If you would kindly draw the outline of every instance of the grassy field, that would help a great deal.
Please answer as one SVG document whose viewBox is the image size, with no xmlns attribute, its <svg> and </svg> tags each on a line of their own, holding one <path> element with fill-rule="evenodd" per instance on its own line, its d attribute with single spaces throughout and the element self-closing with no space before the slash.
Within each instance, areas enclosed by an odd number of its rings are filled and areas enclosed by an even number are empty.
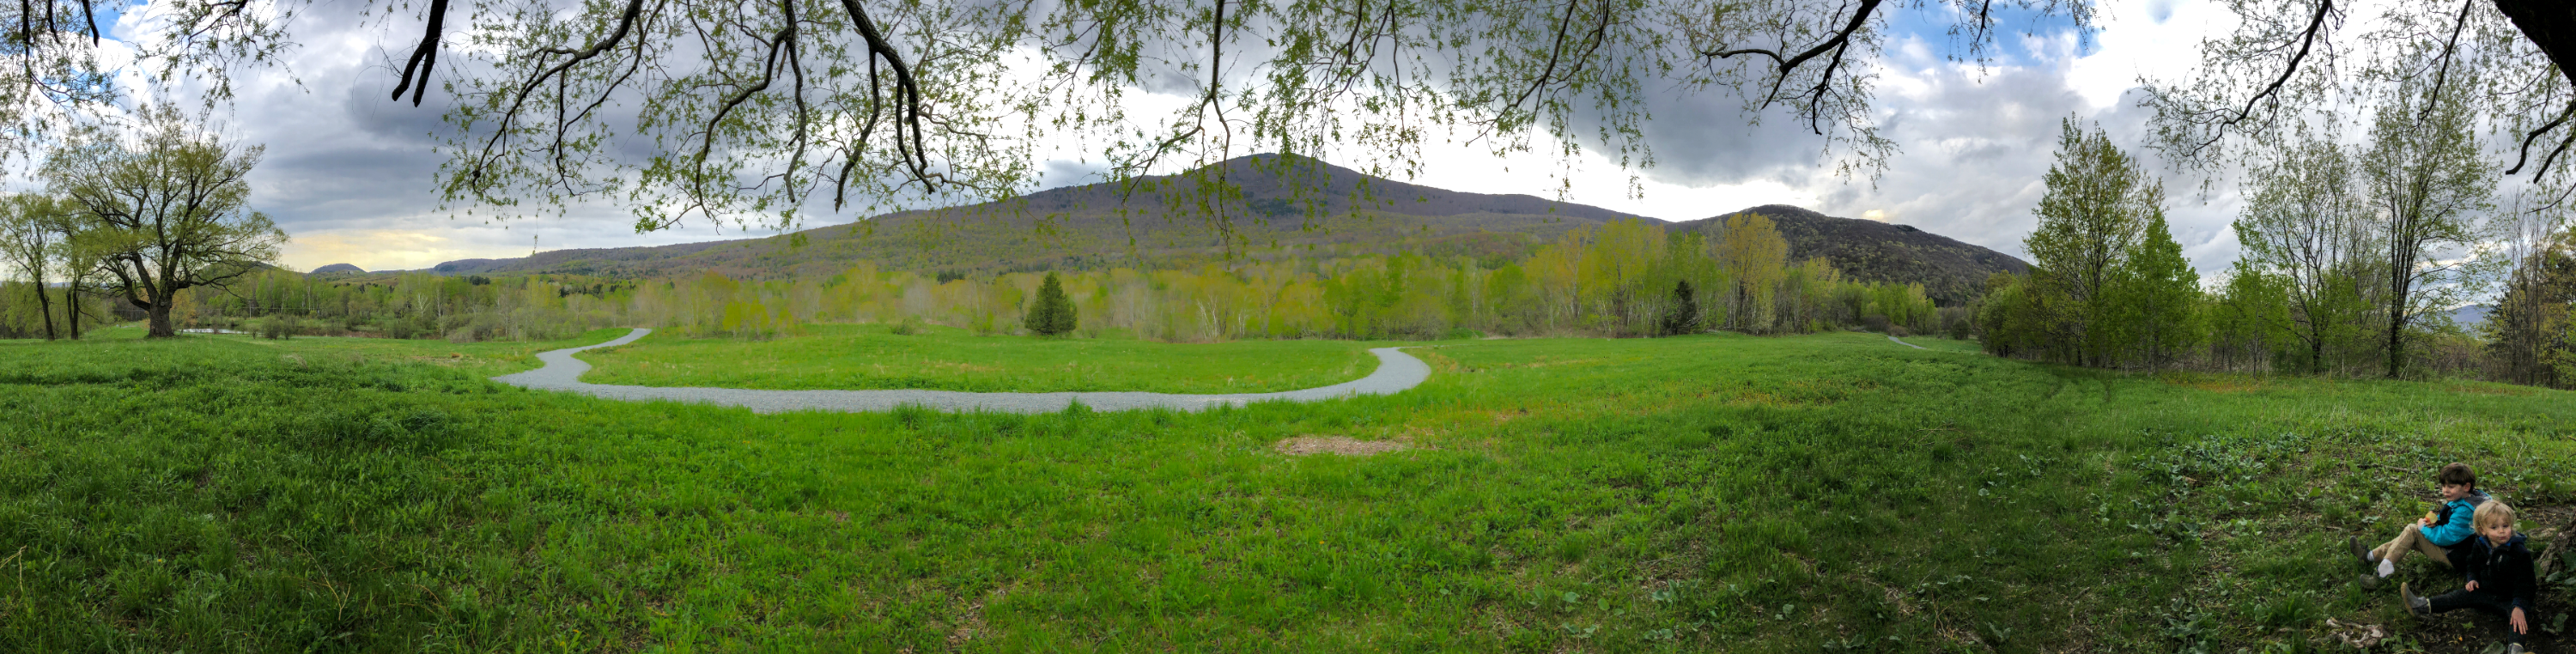
<svg viewBox="0 0 2576 654">
<path fill-rule="evenodd" d="M 1331 340 L 1243 341 L 1202 344 L 1177 344 L 1135 340 L 1070 339 L 1052 340 L 1013 336 L 977 337 L 962 329 L 924 325 L 915 335 L 894 335 L 884 325 L 817 325 L 806 328 L 810 335 L 763 341 L 682 338 L 658 333 L 628 346 L 587 352 L 580 356 L 596 366 L 583 381 L 606 384 L 774 389 L 925 389 L 988 392 L 1145 391 L 1176 393 L 1245 393 L 1282 391 L 1327 386 L 1363 377 L 1375 369 L 1378 360 L 1365 350 L 1390 344 Z"/>
<path fill-rule="evenodd" d="M 1182 413 L 756 415 L 740 409 L 616 402 L 497 386 L 478 376 L 508 363 L 437 364 L 441 343 L 333 353 L 330 340 L 0 343 L 0 434 L 0 641 L 23 651 L 1215 651 L 1815 652 L 2326 651 L 2334 622 L 2396 629 L 2395 651 L 2478 652 L 2490 622 L 2406 618 L 2389 587 L 2364 591 L 2340 546 L 2346 535 L 2380 536 L 2426 508 L 2434 466 L 2466 460 L 2539 528 L 2568 522 L 2576 394 L 2485 384 L 2103 373 L 1901 347 L 1877 335 L 1460 341 L 1418 351 L 1436 370 L 1423 387 L 1395 396 Z M 1282 455 L 1278 443 L 1300 437 L 1344 437 L 1410 446 L 1378 456 Z M 2544 626 L 2570 596 L 2558 585 L 2544 598 Z M 2402 574 L 2420 585 L 2444 578 L 2418 561 Z"/>
</svg>

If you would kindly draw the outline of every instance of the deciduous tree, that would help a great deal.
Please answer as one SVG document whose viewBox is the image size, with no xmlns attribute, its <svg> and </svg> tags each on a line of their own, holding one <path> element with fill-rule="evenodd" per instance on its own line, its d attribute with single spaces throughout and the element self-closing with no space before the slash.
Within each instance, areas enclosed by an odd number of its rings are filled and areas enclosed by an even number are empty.
<svg viewBox="0 0 2576 654">
<path fill-rule="evenodd" d="M 1727 299 L 1724 309 L 1728 328 L 1753 332 L 1769 331 L 1777 318 L 1772 301 L 1788 269 L 1787 243 L 1769 217 L 1757 214 L 1737 214 L 1726 218 L 1724 227 L 1712 244 L 1721 275 L 1731 282 L 1725 292 Z"/>
<path fill-rule="evenodd" d="M 248 174 L 260 157 L 261 147 L 237 148 L 188 124 L 174 109 L 165 108 L 145 111 L 146 122 L 137 132 L 95 131 L 50 156 L 45 176 L 51 188 L 85 223 L 104 276 L 112 278 L 117 293 L 148 313 L 150 337 L 174 336 L 169 310 L 179 292 L 195 286 L 220 286 L 264 268 L 287 238 L 265 215 L 248 209 Z"/>
<path fill-rule="evenodd" d="M 2146 216 L 2163 202 L 2162 183 L 2150 180 L 2139 163 L 2117 147 L 2099 127 L 2087 133 L 2074 118 L 2063 119 L 2055 163 L 2042 179 L 2046 189 L 2034 210 L 2039 224 L 2025 239 L 2025 248 L 2034 256 L 2031 292 L 2063 297 L 2052 317 L 2051 339 L 2061 341 L 2074 362 L 2101 366 L 2109 352 L 2104 331 L 2111 325 L 2102 319 L 2115 268 L 2128 256 L 2142 234 Z"/>
<path fill-rule="evenodd" d="M 2369 232 L 2371 209 L 2357 184 L 2358 165 L 2353 154 L 2330 137 L 2299 136 L 2307 142 L 2273 162 L 2253 171 L 2248 185 L 2253 190 L 2233 228 L 2242 247 L 2241 260 L 2277 281 L 2288 307 L 2289 333 L 2305 347 L 2310 372 L 2323 372 L 2328 359 L 2327 352 L 2339 332 L 2348 331 L 2358 319 L 2347 299 L 2334 292 L 2338 275 L 2349 275 L 2375 248 Z"/>
<path fill-rule="evenodd" d="M 2205 335 L 2199 275 L 2182 254 L 2180 246 L 2171 235 L 2161 209 L 2150 212 L 2145 231 L 2136 248 L 2117 268 L 2114 294 L 2116 307 L 2112 313 L 2125 350 L 2152 370 L 2161 370 L 2187 351 L 2201 344 Z"/>
<path fill-rule="evenodd" d="M 56 211 L 52 198 L 38 194 L 17 194 L 0 201 L 0 265 L 28 281 L 44 326 L 47 340 L 58 338 L 52 314 L 51 292 L 47 283 L 48 269 L 53 267 L 63 239 L 57 232 L 60 223 L 53 215 Z"/>
<path fill-rule="evenodd" d="M 2458 94 L 2437 95 L 2429 84 L 2414 85 L 2376 112 L 2370 147 L 2361 161 L 2361 174 L 2376 215 L 2372 228 L 2380 250 L 2377 263 L 2385 284 L 2376 309 L 2381 314 L 2386 375 L 2399 376 L 2405 360 L 2408 331 L 2424 313 L 2457 305 L 2476 280 L 2470 249 L 2482 241 L 2481 221 L 2492 208 L 2493 172 L 2481 151 L 2467 101 Z"/>
</svg>

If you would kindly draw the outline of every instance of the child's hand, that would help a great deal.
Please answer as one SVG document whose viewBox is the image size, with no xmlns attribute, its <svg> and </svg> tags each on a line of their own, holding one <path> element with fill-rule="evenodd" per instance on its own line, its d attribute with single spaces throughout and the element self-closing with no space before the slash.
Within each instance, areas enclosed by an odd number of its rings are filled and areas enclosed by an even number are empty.
<svg viewBox="0 0 2576 654">
<path fill-rule="evenodd" d="M 2523 608 L 2517 607 L 2512 610 L 2510 625 L 2514 633 L 2527 635 L 2529 631 Z"/>
<path fill-rule="evenodd" d="M 2466 590 L 2473 592 L 2477 590 L 2479 583 L 2476 581 L 2469 581 L 2466 585 Z"/>
</svg>

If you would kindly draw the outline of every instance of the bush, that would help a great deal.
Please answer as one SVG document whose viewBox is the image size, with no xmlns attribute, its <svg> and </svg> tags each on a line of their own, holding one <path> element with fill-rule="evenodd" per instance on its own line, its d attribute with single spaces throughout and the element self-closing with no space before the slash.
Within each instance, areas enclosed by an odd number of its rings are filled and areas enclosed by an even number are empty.
<svg viewBox="0 0 2576 654">
<path fill-rule="evenodd" d="M 1863 328 L 1868 331 L 1880 333 L 1889 333 L 1892 326 L 1890 319 L 1884 314 L 1872 313 L 1862 317 Z"/>
<path fill-rule="evenodd" d="M 281 340 L 291 338 L 299 328 L 298 321 L 291 317 L 280 315 L 271 315 L 257 319 L 253 324 L 251 329 L 259 338 L 276 339 Z"/>
</svg>

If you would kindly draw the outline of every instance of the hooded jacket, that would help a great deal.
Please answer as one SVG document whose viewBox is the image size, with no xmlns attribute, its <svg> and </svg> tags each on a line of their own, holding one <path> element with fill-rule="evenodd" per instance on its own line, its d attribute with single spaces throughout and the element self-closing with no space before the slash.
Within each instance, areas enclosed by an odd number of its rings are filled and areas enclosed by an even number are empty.
<svg viewBox="0 0 2576 654">
<path fill-rule="evenodd" d="M 2526 547 L 2527 536 L 2518 532 L 2503 545 L 2493 545 L 2484 537 L 2471 538 L 2467 559 L 2457 559 L 2468 581 L 2479 583 L 2476 593 L 2507 596 L 2513 605 L 2529 614 L 2535 611 L 2534 598 L 2537 586 L 2533 553 Z"/>
<path fill-rule="evenodd" d="M 2435 524 L 2419 527 L 2426 539 L 2436 546 L 2446 548 L 2454 559 L 2465 551 L 2463 545 L 2473 533 L 2473 515 L 2477 507 L 2489 498 L 2483 491 L 2472 490 L 2466 497 L 2448 502 L 2437 508 Z"/>
</svg>

